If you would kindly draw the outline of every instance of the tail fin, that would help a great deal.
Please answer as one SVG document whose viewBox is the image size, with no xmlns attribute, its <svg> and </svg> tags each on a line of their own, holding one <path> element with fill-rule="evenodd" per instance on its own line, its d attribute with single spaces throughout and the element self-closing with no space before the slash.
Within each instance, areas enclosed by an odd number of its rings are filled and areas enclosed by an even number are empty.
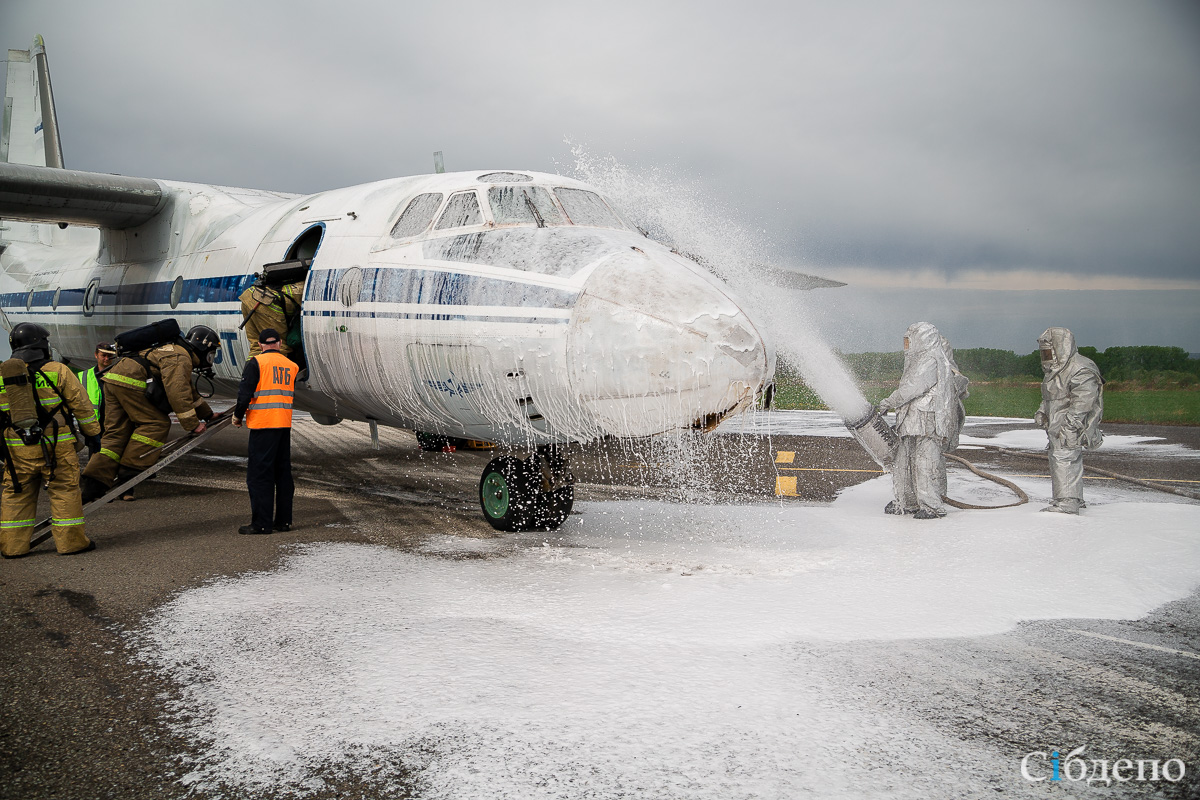
<svg viewBox="0 0 1200 800">
<path fill-rule="evenodd" d="M 0 131 L 0 162 L 60 168 L 64 166 L 46 54 L 43 38 L 39 34 L 34 40 L 31 50 L 8 50 L 7 78 L 2 127 Z"/>
</svg>

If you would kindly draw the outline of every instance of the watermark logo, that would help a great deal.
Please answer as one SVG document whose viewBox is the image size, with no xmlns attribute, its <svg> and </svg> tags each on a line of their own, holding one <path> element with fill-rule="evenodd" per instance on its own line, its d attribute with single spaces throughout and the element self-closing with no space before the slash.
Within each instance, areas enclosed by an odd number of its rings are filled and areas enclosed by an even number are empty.
<svg viewBox="0 0 1200 800">
<path fill-rule="evenodd" d="M 1029 752 L 1021 759 L 1021 775 L 1028 782 L 1063 781 L 1111 784 L 1116 783 L 1166 781 L 1175 784 L 1183 779 L 1187 771 L 1187 765 L 1180 759 L 1137 759 L 1121 758 L 1111 761 L 1107 759 L 1085 758 L 1086 745 L 1075 748 L 1062 757 L 1058 750 Z"/>
</svg>

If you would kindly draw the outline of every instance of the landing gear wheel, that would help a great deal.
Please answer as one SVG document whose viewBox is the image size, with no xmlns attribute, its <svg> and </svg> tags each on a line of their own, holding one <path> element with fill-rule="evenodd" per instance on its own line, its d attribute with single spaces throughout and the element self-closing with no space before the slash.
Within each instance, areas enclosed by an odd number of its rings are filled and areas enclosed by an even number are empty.
<svg viewBox="0 0 1200 800">
<path fill-rule="evenodd" d="M 494 529 L 505 531 L 519 531 L 528 529 L 528 522 L 536 489 L 524 462 L 509 456 L 502 456 L 491 460 L 485 468 L 480 483 L 480 504 L 485 518 Z"/>
<path fill-rule="evenodd" d="M 572 510 L 574 497 L 573 486 L 568 485 L 549 491 L 543 491 L 542 475 L 533 459 L 522 461 L 510 456 L 501 456 L 490 461 L 483 473 L 480 483 L 480 504 L 485 518 L 494 529 L 513 532 L 535 530 L 555 530 L 565 522 Z"/>
<path fill-rule="evenodd" d="M 529 529 L 540 530 L 556 530 L 564 523 L 570 514 L 573 507 L 573 486 L 567 486 L 550 492 L 539 492 L 535 502 L 532 524 Z"/>
<path fill-rule="evenodd" d="M 435 434 L 418 431 L 415 433 L 420 449 L 427 452 L 443 452 L 451 443 L 449 438 Z"/>
</svg>

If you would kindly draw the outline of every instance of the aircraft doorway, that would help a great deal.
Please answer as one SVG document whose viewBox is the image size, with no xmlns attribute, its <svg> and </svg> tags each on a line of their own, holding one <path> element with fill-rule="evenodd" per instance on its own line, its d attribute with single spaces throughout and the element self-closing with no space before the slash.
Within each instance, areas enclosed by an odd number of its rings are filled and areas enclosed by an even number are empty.
<svg viewBox="0 0 1200 800">
<path fill-rule="evenodd" d="M 258 341 L 260 332 L 268 328 L 274 329 L 282 336 L 281 351 L 301 367 L 301 380 L 306 376 L 307 362 L 304 345 L 302 306 L 308 275 L 324 234 L 324 226 L 319 224 L 306 229 L 289 247 L 283 260 L 264 265 L 255 282 L 241 294 L 242 328 L 246 335 L 251 357 L 262 351 Z"/>
</svg>

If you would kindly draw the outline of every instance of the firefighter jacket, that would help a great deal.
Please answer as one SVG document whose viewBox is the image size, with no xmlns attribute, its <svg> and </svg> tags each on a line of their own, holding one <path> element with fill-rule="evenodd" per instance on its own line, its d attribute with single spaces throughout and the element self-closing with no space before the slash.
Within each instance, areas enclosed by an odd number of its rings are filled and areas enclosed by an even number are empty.
<svg viewBox="0 0 1200 800">
<path fill-rule="evenodd" d="M 1095 449 L 1103 443 L 1103 434 L 1099 427 L 1103 415 L 1102 378 L 1099 369 L 1093 361 L 1079 353 L 1072 333 L 1067 328 L 1048 328 L 1039 339 L 1039 343 L 1048 341 L 1053 351 L 1053 360 L 1042 363 L 1045 374 L 1041 389 L 1043 399 L 1035 418 L 1058 447 Z"/>
<path fill-rule="evenodd" d="M 45 437 L 52 437 L 54 443 L 76 441 L 67 418 L 68 413 L 77 422 L 84 436 L 96 436 L 101 432 L 97 412 L 75 375 L 68 367 L 56 361 L 46 361 L 40 368 L 40 374 L 35 373 L 35 390 L 36 400 L 41 408 L 50 418 L 50 424 L 43 427 Z M 14 457 L 40 460 L 44 457 L 40 444 L 25 445 L 12 428 L 6 426 L 3 432 L 5 444 Z M 10 409 L 9 397 L 0 378 L 0 409 L 7 415 Z"/>
<path fill-rule="evenodd" d="M 234 411 L 235 418 L 240 419 L 245 416 L 246 426 L 251 429 L 274 428 L 287 428 L 291 426 L 295 376 L 298 369 L 296 364 L 280 352 L 269 351 L 250 359 L 246 366 L 239 389 L 238 401 Z"/>
<path fill-rule="evenodd" d="M 909 349 L 905 351 L 903 371 L 898 389 L 881 402 L 881 407 L 895 409 L 897 413 L 897 433 L 902 436 L 930 436 L 948 443 L 956 434 L 961 389 L 966 389 L 955 382 L 950 362 L 942 347 L 940 334 L 931 323 L 923 322 L 910 326 L 905 335 L 910 340 Z"/>
<path fill-rule="evenodd" d="M 268 328 L 275 329 L 282 338 L 280 352 L 286 355 L 299 346 L 300 307 L 304 289 L 304 281 L 300 280 L 278 288 L 262 286 L 257 284 L 246 289 L 239 297 L 244 324 L 244 330 L 249 340 L 250 354 L 253 358 L 263 352 L 258 341 L 259 332 Z"/>
<path fill-rule="evenodd" d="M 136 357 L 126 356 L 121 358 L 102 375 L 102 380 L 114 386 L 145 392 L 148 378 L 153 377 L 161 383 L 171 408 L 183 428 L 189 433 L 198 427 L 201 421 L 212 417 L 212 411 L 204 400 L 200 398 L 192 384 L 191 375 L 198 362 L 187 348 L 179 344 L 170 344 L 142 351 Z M 145 366 L 138 361 L 146 361 L 151 369 L 149 375 Z"/>
</svg>

